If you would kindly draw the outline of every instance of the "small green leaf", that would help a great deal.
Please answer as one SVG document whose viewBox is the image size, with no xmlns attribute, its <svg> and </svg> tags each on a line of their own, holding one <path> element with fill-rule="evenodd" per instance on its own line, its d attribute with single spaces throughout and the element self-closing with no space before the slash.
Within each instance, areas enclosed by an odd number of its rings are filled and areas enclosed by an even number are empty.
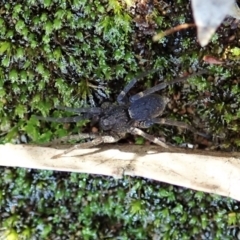
<svg viewBox="0 0 240 240">
<path fill-rule="evenodd" d="M 45 81 L 40 81 L 38 84 L 38 90 L 41 91 L 45 89 L 46 83 Z"/>
<path fill-rule="evenodd" d="M 6 34 L 6 38 L 8 38 L 12 39 L 15 34 L 13 30 L 8 30 Z"/>
<path fill-rule="evenodd" d="M 6 102 L 7 101 L 3 99 L 6 94 L 6 90 L 4 88 L 0 87 L 0 104 L 1 104 Z"/>
<path fill-rule="evenodd" d="M 230 212 L 232 213 L 228 213 L 228 225 L 236 225 L 237 223 L 237 214 L 234 212 Z"/>
<path fill-rule="evenodd" d="M 5 27 L 5 23 L 4 19 L 0 18 L 0 28 L 1 28 Z"/>
<path fill-rule="evenodd" d="M 28 36 L 29 32 L 29 31 L 27 27 L 25 27 L 21 30 L 21 34 L 26 38 Z"/>
<path fill-rule="evenodd" d="M 42 39 L 42 40 L 44 44 L 48 44 L 50 42 L 50 38 L 49 35 L 44 35 Z"/>
<path fill-rule="evenodd" d="M 183 206 L 182 205 L 178 203 L 172 210 L 172 212 L 182 214 L 183 212 Z"/>
<path fill-rule="evenodd" d="M 22 29 L 25 28 L 25 24 L 23 20 L 20 20 L 16 23 L 15 27 L 17 31 L 21 33 Z"/>
<path fill-rule="evenodd" d="M 22 70 L 20 73 L 20 78 L 22 82 L 26 82 L 27 80 L 27 75 L 26 71 Z"/>
<path fill-rule="evenodd" d="M 196 225 L 199 221 L 199 220 L 196 216 L 192 216 L 189 222 L 190 225 Z"/>
<path fill-rule="evenodd" d="M 101 13 L 101 14 L 105 13 L 105 9 L 103 5 L 99 4 L 97 7 L 97 12 Z"/>
<path fill-rule="evenodd" d="M 116 67 L 115 72 L 116 72 L 116 76 L 119 77 L 123 77 L 124 74 L 126 74 L 126 71 L 122 64 L 118 64 Z"/>
<path fill-rule="evenodd" d="M 18 79 L 18 74 L 16 70 L 14 69 L 12 69 L 9 73 L 9 79 L 13 82 L 17 81 Z"/>
<path fill-rule="evenodd" d="M 51 34 L 53 30 L 54 26 L 53 28 L 53 25 L 51 21 L 47 21 L 47 23 L 45 25 L 45 31 L 47 35 Z"/>
<path fill-rule="evenodd" d="M 234 47 L 234 48 L 230 50 L 233 55 L 236 56 L 240 56 L 240 48 L 238 47 Z"/>
<path fill-rule="evenodd" d="M 114 0 L 109 0 L 108 3 L 108 10 L 113 10 L 116 15 L 119 15 L 121 13 L 122 7 L 120 3 L 118 2 L 120 1 Z"/>
<path fill-rule="evenodd" d="M 25 113 L 26 113 L 26 106 L 19 104 L 18 104 L 15 109 L 15 114 L 17 115 L 21 118 L 23 118 Z"/>
<path fill-rule="evenodd" d="M 46 7 L 46 8 L 50 6 L 51 6 L 52 2 L 52 0 L 44 0 L 43 5 L 44 3 L 44 7 Z"/>
<path fill-rule="evenodd" d="M 24 131 L 26 131 L 26 132 L 29 136 L 30 138 L 31 136 L 32 140 L 36 142 L 37 140 L 38 142 L 39 137 L 40 133 L 39 135 L 39 131 L 36 126 L 37 125 L 32 125 L 31 123 L 27 123 L 26 127 L 25 125 L 24 127 Z"/>
<path fill-rule="evenodd" d="M 48 131 L 40 135 L 38 141 L 39 139 L 39 142 L 45 143 L 50 142 L 53 136 L 52 132 L 50 131 Z"/>
<path fill-rule="evenodd" d="M 34 40 L 31 40 L 30 45 L 31 48 L 34 49 L 38 46 L 38 42 Z"/>
<path fill-rule="evenodd" d="M 7 230 L 1 235 L 6 237 L 5 238 L 5 239 L 10 240 L 17 240 L 19 239 L 19 235 L 14 229 L 10 229 L 8 226 L 8 230 Z M 5 222 L 5 221 L 7 222 L 8 220 L 3 221 Z"/>
<path fill-rule="evenodd" d="M 24 49 L 22 47 L 18 47 L 16 51 L 16 53 L 15 57 L 18 59 L 22 59 L 24 56 Z"/>
<path fill-rule="evenodd" d="M 207 215 L 203 213 L 201 216 L 201 223 L 202 229 L 206 229 L 206 228 L 208 225 L 208 219 Z"/>
<path fill-rule="evenodd" d="M 54 15 L 57 19 L 61 20 L 64 16 L 65 15 L 65 11 L 62 9 L 58 9 L 56 13 Z"/>
<path fill-rule="evenodd" d="M 179 136 L 175 136 L 171 138 L 178 144 L 178 145 L 183 143 L 184 141 L 183 137 Z"/>
<path fill-rule="evenodd" d="M 41 23 L 41 20 L 39 16 L 35 16 L 37 17 L 34 17 L 32 21 L 34 26 L 36 27 L 37 25 Z"/>
<path fill-rule="evenodd" d="M 42 13 L 41 17 L 40 18 L 41 21 L 44 22 L 48 20 L 48 15 L 46 13 Z"/>
<path fill-rule="evenodd" d="M 9 42 L 3 41 L 5 42 L 0 42 L 0 55 L 2 55 L 7 51 L 9 54 L 11 47 L 11 43 Z"/>
<path fill-rule="evenodd" d="M 60 19 L 54 19 L 53 26 L 53 28 L 57 30 L 61 28 L 62 26 L 62 20 Z"/>
<path fill-rule="evenodd" d="M 42 75 L 42 73 L 43 75 L 45 70 L 42 62 L 39 62 L 37 65 L 36 70 L 38 73 Z"/>
<path fill-rule="evenodd" d="M 139 145 L 143 145 L 145 141 L 146 140 L 142 137 L 136 137 L 135 140 L 135 144 Z"/>
<path fill-rule="evenodd" d="M 54 133 L 58 138 L 59 136 L 59 138 L 67 136 L 69 134 L 67 130 L 68 129 L 65 129 L 61 127 L 62 128 L 58 128 Z"/>
<path fill-rule="evenodd" d="M 2 117 L 1 120 L 0 125 L 0 129 L 2 132 L 6 132 L 10 130 L 11 126 L 11 124 L 10 120 L 6 117 Z"/>
<path fill-rule="evenodd" d="M 59 60 L 62 56 L 61 48 L 57 48 L 53 51 L 53 55 L 56 61 L 60 61 Z"/>
<path fill-rule="evenodd" d="M 23 69 L 27 69 L 31 64 L 31 61 L 30 60 L 26 60 L 23 66 Z"/>
<path fill-rule="evenodd" d="M 42 77 L 43 77 L 45 82 L 48 82 L 50 75 L 50 71 L 46 69 L 45 70 L 42 75 Z"/>
<path fill-rule="evenodd" d="M 2 66 L 5 67 L 9 67 L 10 63 L 10 57 L 6 56 L 4 56 L 1 62 Z"/>
<path fill-rule="evenodd" d="M 138 200 L 133 200 L 131 203 L 131 207 L 130 212 L 133 214 L 142 214 L 143 212 L 143 208 L 142 201 L 137 199 Z"/>
<path fill-rule="evenodd" d="M 195 198 L 199 201 L 201 201 L 205 196 L 205 194 L 203 192 L 199 191 L 195 193 Z"/>
<path fill-rule="evenodd" d="M 22 10 L 22 5 L 20 4 L 16 4 L 13 9 L 13 12 L 16 13 L 20 13 Z"/>
<path fill-rule="evenodd" d="M 79 32 L 76 33 L 76 37 L 79 41 L 83 41 L 84 39 L 82 32 L 77 31 Z"/>
</svg>

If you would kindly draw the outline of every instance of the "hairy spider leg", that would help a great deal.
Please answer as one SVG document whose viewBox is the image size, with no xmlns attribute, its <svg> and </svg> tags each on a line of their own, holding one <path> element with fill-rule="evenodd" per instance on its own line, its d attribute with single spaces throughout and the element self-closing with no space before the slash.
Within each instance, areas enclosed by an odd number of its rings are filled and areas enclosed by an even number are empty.
<svg viewBox="0 0 240 240">
<path fill-rule="evenodd" d="M 99 114 L 102 112 L 102 109 L 98 107 L 86 108 L 76 108 L 66 107 L 60 106 L 56 106 L 56 109 L 62 110 L 75 113 L 84 113 Z"/>
<path fill-rule="evenodd" d="M 79 134 L 69 135 L 71 136 L 66 136 L 55 139 L 48 143 L 48 145 L 52 145 L 59 144 L 63 142 L 73 141 L 77 141 L 89 138 L 89 139 L 93 139 L 99 136 L 99 134 L 93 133 L 77 133 Z"/>
<path fill-rule="evenodd" d="M 161 83 L 155 86 L 144 91 L 138 93 L 130 97 L 130 102 L 133 102 L 145 96 L 149 95 L 153 93 L 161 90 L 165 88 L 169 85 L 171 85 L 177 83 L 186 81 L 189 78 L 196 76 L 201 75 L 207 72 L 206 70 L 202 70 L 197 73 L 192 74 L 189 76 L 184 77 L 175 79 L 170 81 Z"/>
<path fill-rule="evenodd" d="M 92 117 L 94 117 L 94 115 L 98 115 L 101 114 L 102 110 L 102 109 L 97 107 L 91 108 L 74 108 L 57 106 L 56 108 L 60 110 L 63 110 L 71 112 L 79 113 L 83 113 L 83 115 L 81 116 L 66 117 L 60 118 L 49 117 L 35 116 L 38 120 L 42 120 L 52 122 L 66 123 L 69 122 L 78 122 L 82 120 L 86 120 Z"/>
<path fill-rule="evenodd" d="M 136 83 L 138 80 L 136 79 L 134 79 L 130 81 L 124 88 L 120 93 L 117 98 L 117 102 L 120 104 L 122 104 L 122 105 L 126 103 L 126 95 L 129 91 Z"/>
<path fill-rule="evenodd" d="M 136 83 L 138 80 L 146 76 L 151 73 L 153 73 L 157 71 L 159 71 L 159 69 L 154 69 L 149 71 L 148 71 L 144 73 L 142 73 L 140 74 L 129 82 L 120 93 L 117 98 L 117 102 L 120 104 L 126 104 L 127 100 L 126 102 L 126 95 L 129 91 Z"/>
<path fill-rule="evenodd" d="M 42 143 L 41 146 L 49 146 L 47 147 L 51 146 L 53 147 L 54 145 L 58 146 L 60 144 L 65 143 L 69 141 L 77 141 L 89 138 L 89 139 L 93 139 L 97 137 L 98 135 L 99 137 L 99 134 L 91 133 L 80 133 L 72 135 L 71 135 L 58 138 L 56 138 L 51 141 L 47 143 Z"/>
<path fill-rule="evenodd" d="M 82 148 L 82 149 L 85 148 L 89 148 L 95 146 L 96 146 L 102 143 L 103 141 L 101 137 L 102 136 L 99 136 L 92 140 L 93 141 L 83 143 L 77 144 L 70 148 L 66 150 L 59 154 L 55 155 L 52 157 L 51 158 L 51 159 L 55 159 L 61 157 L 61 156 L 66 154 L 77 149 Z"/>
<path fill-rule="evenodd" d="M 162 141 L 155 137 L 146 133 L 143 131 L 137 128 L 133 127 L 132 127 L 127 131 L 132 134 L 141 136 L 146 139 L 164 148 L 168 148 L 171 146 L 169 146 Z"/>
<path fill-rule="evenodd" d="M 210 138 L 210 136 L 209 135 L 198 131 L 193 127 L 183 122 L 173 120 L 164 118 L 155 118 L 150 120 L 152 121 L 152 122 L 156 124 L 161 124 L 173 126 L 177 126 L 178 127 L 187 129 L 205 138 Z"/>
<path fill-rule="evenodd" d="M 122 136 L 115 135 L 115 136 L 104 135 L 92 134 L 80 134 L 77 136 L 81 136 L 81 135 L 85 138 L 90 138 L 88 137 L 94 138 L 92 141 L 83 143 L 77 144 L 61 153 L 53 156 L 52 159 L 55 159 L 61 157 L 61 156 L 69 153 L 77 149 L 81 149 L 88 148 L 99 145 L 102 143 L 113 143 L 119 141 Z"/>
<path fill-rule="evenodd" d="M 89 118 L 81 116 L 65 117 L 61 118 L 47 117 L 37 116 L 33 116 L 39 120 L 47 121 L 52 122 L 64 123 L 73 122 L 78 122 L 82 120 L 86 120 Z"/>
</svg>

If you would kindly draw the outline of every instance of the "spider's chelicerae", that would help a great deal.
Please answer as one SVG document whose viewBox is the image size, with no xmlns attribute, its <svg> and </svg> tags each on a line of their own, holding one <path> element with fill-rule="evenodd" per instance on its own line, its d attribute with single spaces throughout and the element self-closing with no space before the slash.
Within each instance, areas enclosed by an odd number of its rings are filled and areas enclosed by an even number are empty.
<svg viewBox="0 0 240 240">
<path fill-rule="evenodd" d="M 101 133 L 82 133 L 65 138 L 66 139 L 93 139 L 92 141 L 83 143 L 77 144 L 60 154 L 53 156 L 53 158 L 57 158 L 74 150 L 80 148 L 87 148 L 98 145 L 102 143 L 113 143 L 118 141 L 126 135 L 127 132 L 135 135 L 139 135 L 152 142 L 165 148 L 169 148 L 169 146 L 157 138 L 142 131 L 141 128 L 148 128 L 154 124 L 162 124 L 176 126 L 188 129 L 205 137 L 207 135 L 197 131 L 192 127 L 185 123 L 159 117 L 162 115 L 168 101 L 169 99 L 154 93 L 172 84 L 185 81 L 188 77 L 184 77 L 167 82 L 164 82 L 144 91 L 138 93 L 127 99 L 127 94 L 129 91 L 135 84 L 139 78 L 134 78 L 120 93 L 117 98 L 117 104 L 104 104 L 100 107 L 84 108 L 79 108 L 57 107 L 59 109 L 68 111 L 80 114 L 80 115 L 72 117 L 61 118 L 43 117 L 37 116 L 38 119 L 48 121 L 65 123 L 66 122 L 77 122 L 84 119 L 91 119 L 98 122 Z M 201 71 L 190 76 L 191 77 L 205 73 L 205 71 Z M 143 74 L 142 77 L 148 74 Z M 64 141 L 64 138 L 60 139 Z"/>
</svg>

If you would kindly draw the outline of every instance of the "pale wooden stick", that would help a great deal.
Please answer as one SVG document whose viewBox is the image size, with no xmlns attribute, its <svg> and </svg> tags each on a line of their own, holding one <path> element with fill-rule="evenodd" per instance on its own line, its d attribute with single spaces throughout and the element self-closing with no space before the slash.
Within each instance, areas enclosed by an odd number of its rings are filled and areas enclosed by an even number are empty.
<svg viewBox="0 0 240 240">
<path fill-rule="evenodd" d="M 201 191 L 227 196 L 240 201 L 240 193 L 239 189 L 240 183 L 240 168 L 239 153 L 233 153 L 213 152 L 190 150 L 179 149 L 174 152 L 152 145 L 148 146 L 124 145 L 111 144 L 97 148 L 81 149 L 72 152 L 68 155 L 57 159 L 51 159 L 51 157 L 62 152 L 62 149 L 45 148 L 36 146 L 5 144 L 7 145 L 0 145 L 0 165 L 5 166 L 19 167 L 41 169 L 98 174 L 120 177 L 124 174 L 134 176 L 138 176 L 165 182 Z"/>
</svg>

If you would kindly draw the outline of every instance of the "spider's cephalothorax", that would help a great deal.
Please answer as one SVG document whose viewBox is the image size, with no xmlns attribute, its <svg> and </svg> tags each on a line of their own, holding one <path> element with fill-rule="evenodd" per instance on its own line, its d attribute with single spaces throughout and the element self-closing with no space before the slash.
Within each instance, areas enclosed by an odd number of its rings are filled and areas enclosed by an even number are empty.
<svg viewBox="0 0 240 240">
<path fill-rule="evenodd" d="M 99 126 L 101 130 L 106 131 L 125 132 L 127 132 L 128 126 L 129 128 L 130 117 L 128 113 L 128 107 L 125 105 L 118 105 L 114 106 L 111 106 L 105 109 L 100 117 L 99 122 Z"/>
<path fill-rule="evenodd" d="M 98 119 L 100 129 L 103 133 L 99 134 L 89 133 L 90 134 L 82 133 L 71 136 L 68 139 L 91 138 L 94 139 L 90 142 L 78 144 L 58 155 L 54 156 L 54 159 L 73 150 L 79 148 L 91 147 L 103 143 L 110 143 L 115 142 L 124 137 L 126 133 L 129 133 L 142 136 L 150 141 L 163 147 L 168 148 L 169 146 L 161 141 L 157 138 L 144 132 L 139 128 L 147 128 L 154 124 L 162 124 L 178 126 L 184 128 L 186 128 L 200 135 L 206 136 L 205 134 L 195 131 L 195 129 L 185 123 L 163 118 L 160 118 L 166 106 L 168 99 L 154 93 L 160 90 L 171 84 L 185 81 L 187 77 L 177 79 L 167 82 L 161 83 L 151 88 L 127 98 L 127 94 L 137 81 L 137 78 L 133 79 L 120 93 L 117 98 L 117 104 L 110 104 L 99 107 L 87 108 L 78 108 L 58 107 L 58 109 L 79 113 L 80 115 L 72 117 L 61 118 L 41 117 L 37 116 L 38 119 L 47 121 L 60 122 L 77 122 L 83 119 Z M 198 75 L 204 73 L 204 71 L 202 71 L 193 75 Z"/>
</svg>

